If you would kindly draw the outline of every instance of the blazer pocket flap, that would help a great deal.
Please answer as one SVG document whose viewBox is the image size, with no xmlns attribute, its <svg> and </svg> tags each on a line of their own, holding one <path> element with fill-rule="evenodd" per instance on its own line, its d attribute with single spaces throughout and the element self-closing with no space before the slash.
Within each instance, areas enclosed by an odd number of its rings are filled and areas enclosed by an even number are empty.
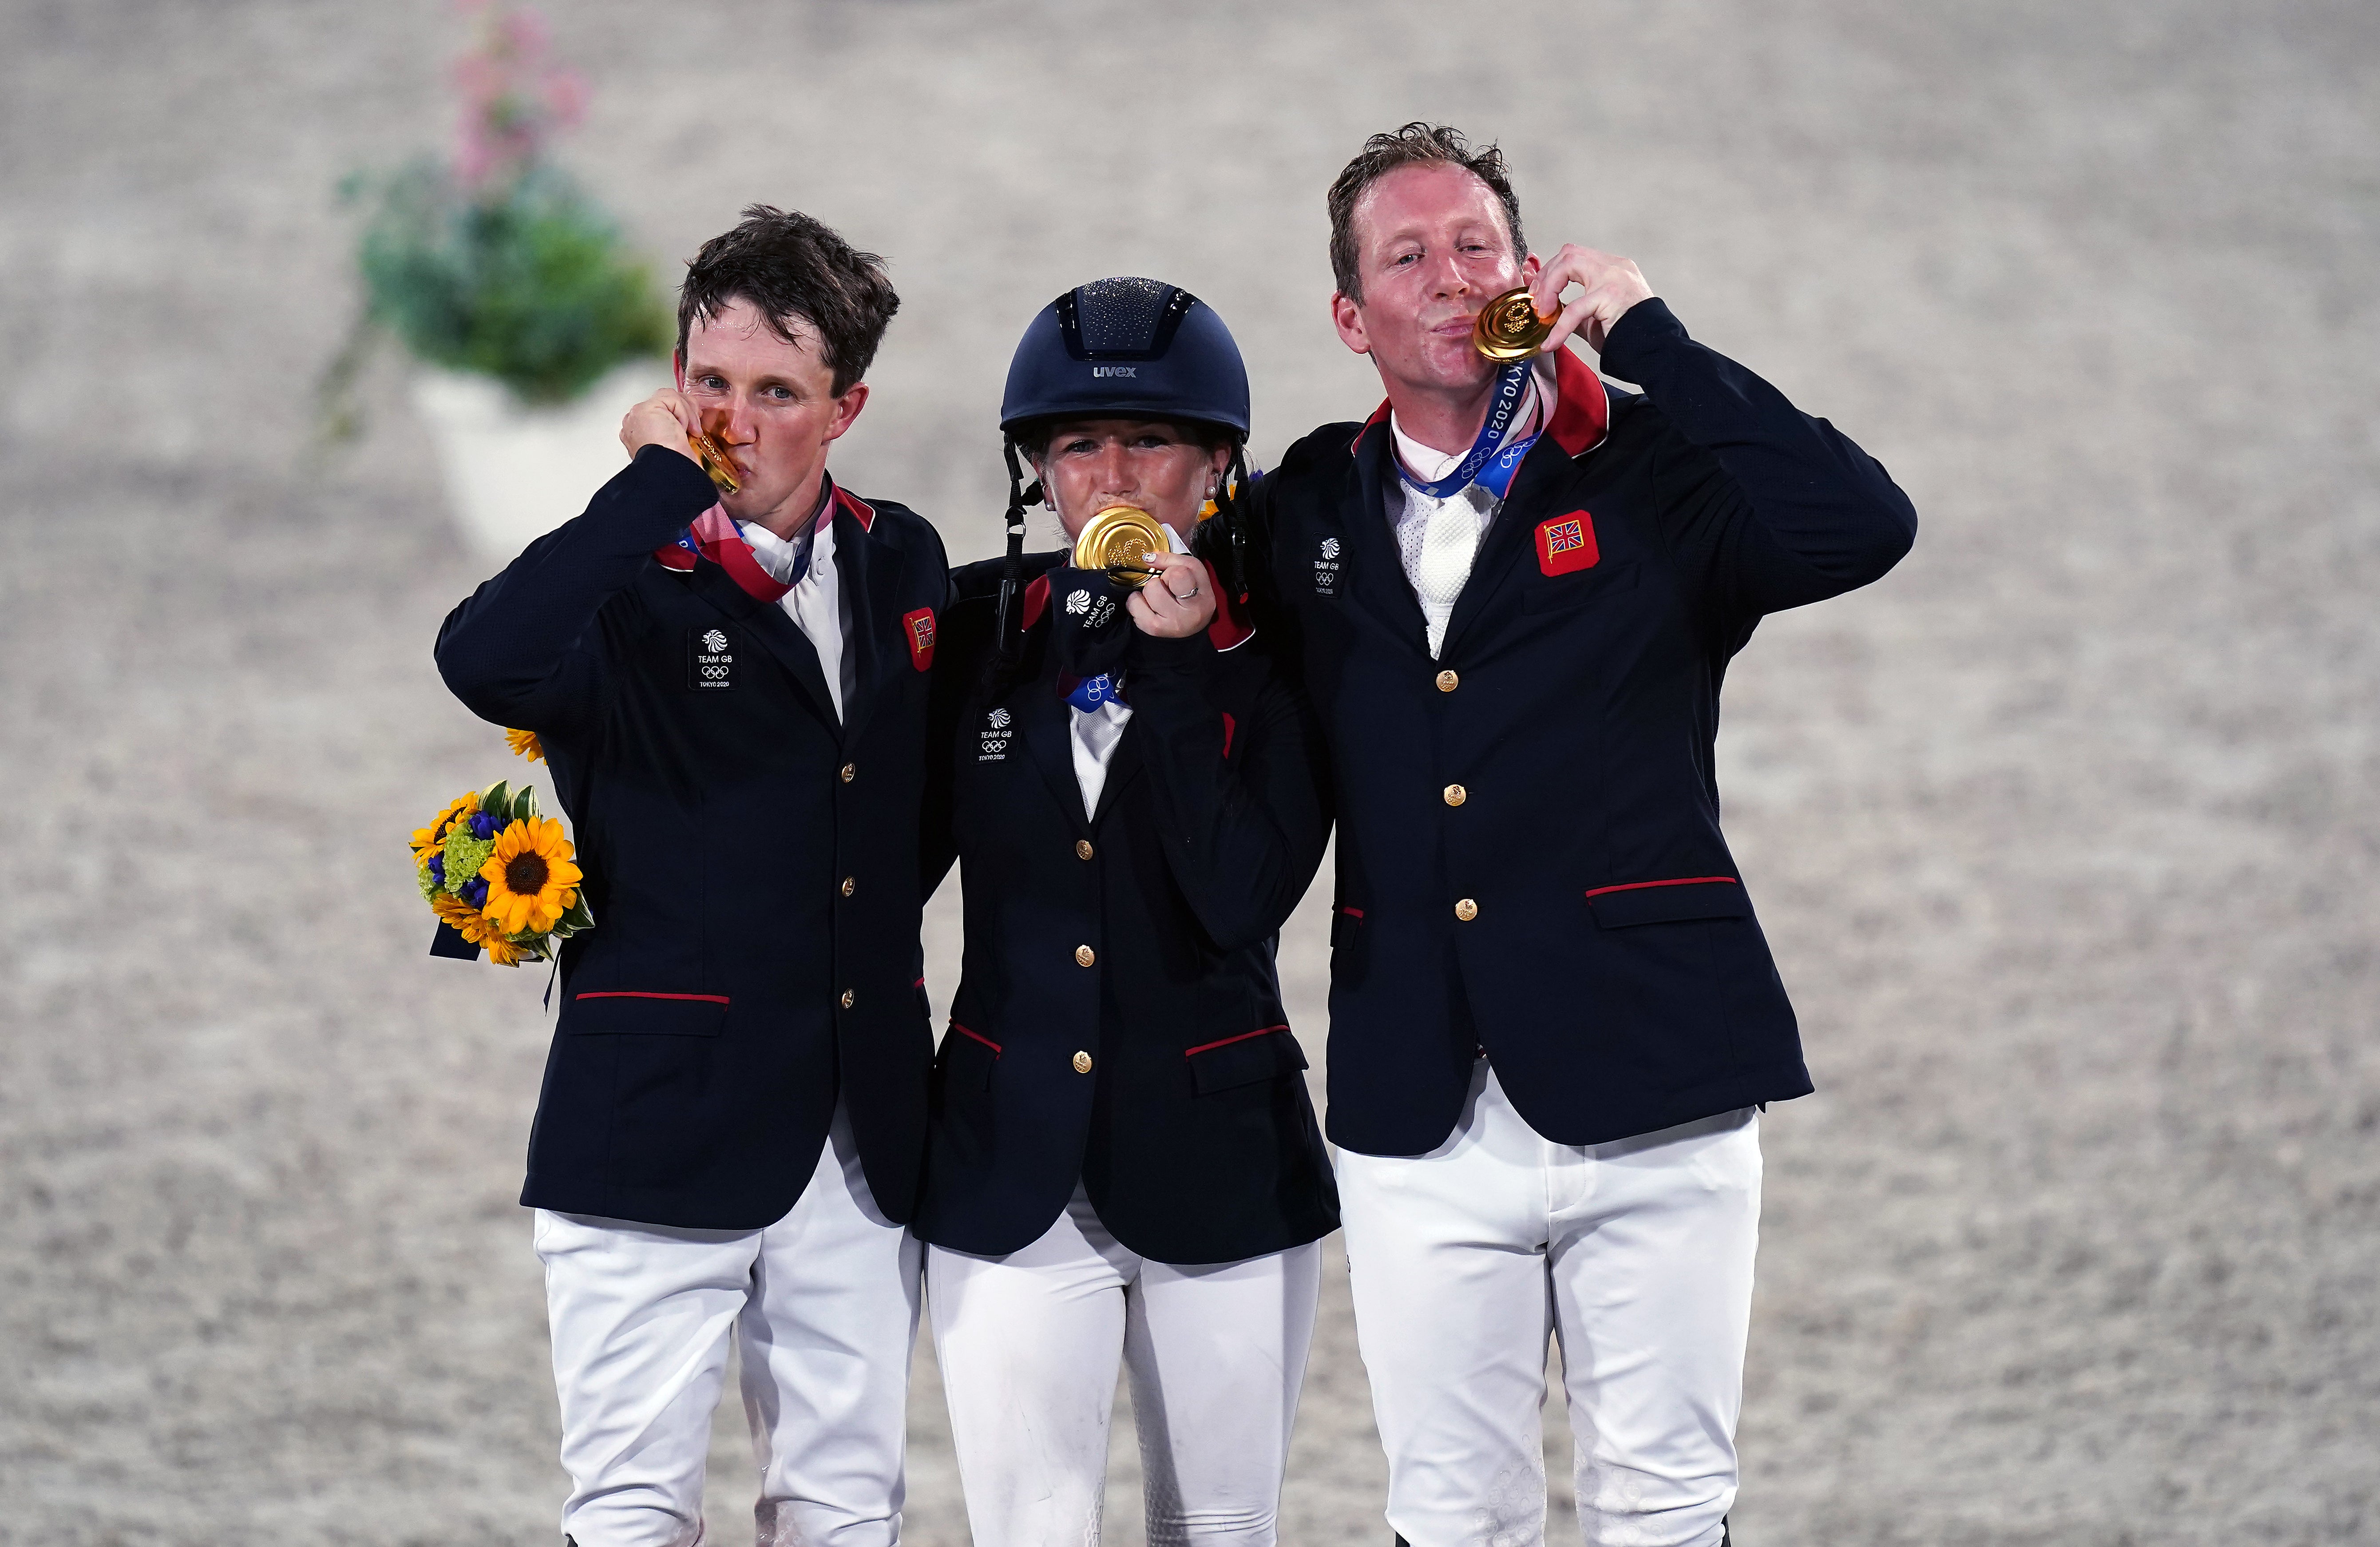
<svg viewBox="0 0 2380 1547">
<path fill-rule="evenodd" d="M 1656 923 L 1749 917 L 1751 909 L 1742 886 L 1732 878 L 1714 877 L 1684 881 L 1635 883 L 1590 891 L 1586 898 L 1597 927 L 1610 929 Z"/>
<path fill-rule="evenodd" d="M 1599 599 L 1608 600 L 1635 588 L 1636 568 L 1631 566 L 1617 568 L 1587 568 L 1548 579 L 1537 579 L 1528 582 L 1519 597 L 1519 610 L 1524 614 L 1558 612 L 1585 606 Z"/>
<path fill-rule="evenodd" d="M 726 995 L 648 991 L 612 990 L 574 993 L 564 1013 L 562 1029 L 568 1034 L 651 1034 L 710 1037 L 721 1036 L 730 1002 Z"/>
<path fill-rule="evenodd" d="M 1187 1055 L 1196 1093 L 1203 1094 L 1253 1083 L 1305 1069 L 1309 1066 L 1300 1047 L 1285 1024 L 1188 1049 Z"/>
</svg>

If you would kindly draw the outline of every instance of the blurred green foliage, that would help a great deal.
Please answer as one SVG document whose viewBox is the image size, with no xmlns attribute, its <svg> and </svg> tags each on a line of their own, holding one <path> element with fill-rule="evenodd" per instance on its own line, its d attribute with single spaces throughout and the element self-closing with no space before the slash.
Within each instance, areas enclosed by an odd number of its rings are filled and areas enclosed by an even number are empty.
<svg viewBox="0 0 2380 1547">
<path fill-rule="evenodd" d="M 560 169 L 540 164 L 472 196 L 439 164 L 427 158 L 382 179 L 349 178 L 346 195 L 374 205 L 358 252 L 369 322 L 393 332 L 417 358 L 432 364 L 486 374 L 505 383 L 525 404 L 566 402 L 623 360 L 663 354 L 674 340 L 674 316 L 657 292 L 650 269 L 625 250 L 615 224 Z"/>
</svg>

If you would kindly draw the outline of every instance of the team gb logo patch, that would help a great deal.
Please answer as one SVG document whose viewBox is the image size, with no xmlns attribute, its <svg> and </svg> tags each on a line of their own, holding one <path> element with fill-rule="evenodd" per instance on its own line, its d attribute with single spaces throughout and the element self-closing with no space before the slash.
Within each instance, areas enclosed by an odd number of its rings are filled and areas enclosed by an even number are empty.
<svg viewBox="0 0 2380 1547">
<path fill-rule="evenodd" d="M 1326 537 L 1320 541 L 1318 556 L 1314 563 L 1314 586 L 1317 596 L 1337 596 L 1342 565 L 1341 559 L 1342 541 L 1335 537 Z"/>
<path fill-rule="evenodd" d="M 987 714 L 984 727 L 979 736 L 978 762 L 1004 761 L 1014 731 L 1010 712 L 1005 707 L 994 707 Z"/>
</svg>

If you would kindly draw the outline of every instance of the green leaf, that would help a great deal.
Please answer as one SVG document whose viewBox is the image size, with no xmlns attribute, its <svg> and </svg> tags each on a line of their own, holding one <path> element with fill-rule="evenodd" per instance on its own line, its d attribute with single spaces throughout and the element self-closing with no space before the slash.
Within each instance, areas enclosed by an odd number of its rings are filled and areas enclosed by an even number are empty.
<svg viewBox="0 0 2380 1547">
<path fill-rule="evenodd" d="M 500 824 L 510 821 L 511 793 L 508 782 L 500 780 L 482 796 L 480 806 L 481 810 L 498 819 Z"/>
<path fill-rule="evenodd" d="M 525 786 L 514 795 L 511 806 L 512 821 L 523 821 L 535 817 L 538 813 L 534 786 Z"/>
</svg>

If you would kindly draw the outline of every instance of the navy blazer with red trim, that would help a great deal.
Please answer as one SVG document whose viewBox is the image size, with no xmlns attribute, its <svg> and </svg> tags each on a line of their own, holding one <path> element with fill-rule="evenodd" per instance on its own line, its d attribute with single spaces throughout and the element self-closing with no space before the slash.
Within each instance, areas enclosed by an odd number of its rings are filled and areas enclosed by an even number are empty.
<svg viewBox="0 0 2380 1547">
<path fill-rule="evenodd" d="M 483 719 L 540 733 L 597 923 L 564 947 L 560 1013 L 531 1138 L 523 1204 L 667 1225 L 757 1229 L 789 1211 L 817 1167 L 840 1090 L 876 1203 L 893 1221 L 909 1217 L 921 1163 L 931 1037 L 920 979 L 917 828 L 934 621 L 947 592 L 947 559 L 933 528 L 908 509 L 833 491 L 831 517 L 852 688 L 838 724 L 816 652 L 737 540 L 697 561 L 671 540 L 718 498 L 690 458 L 649 446 L 573 520 L 540 540 L 447 617 L 437 644 L 438 665 L 455 694 Z"/>
<path fill-rule="evenodd" d="M 1608 1141 L 1811 1090 L 1792 1011 L 1722 834 L 1713 761 L 1721 679 L 1762 615 L 1849 591 L 1883 575 L 1912 546 L 1915 512 L 1878 463 L 1749 372 L 1691 340 L 1664 304 L 1648 298 L 1611 329 L 1602 365 L 1645 392 L 1620 394 L 1565 349 L 1557 359 L 1559 407 L 1484 537 L 1435 661 L 1388 514 L 1399 484 L 1385 403 L 1368 424 L 1326 426 L 1294 445 L 1259 487 L 1269 543 L 1266 630 L 1306 684 L 1330 748 L 1338 825 L 1329 1082 L 1330 1139 L 1361 1153 L 1418 1155 L 1441 1143 L 1459 1118 L 1474 1059 L 1483 1048 L 1519 1113 L 1546 1139 L 1570 1145 Z"/>
<path fill-rule="evenodd" d="M 1304 696 L 1249 647 L 1231 622 L 1187 641 L 1134 634 L 1123 674 L 1132 713 L 1111 755 L 1097 812 L 1087 814 L 1074 765 L 1071 715 L 1047 640 L 1052 553 L 1028 558 L 1027 648 L 1014 683 L 993 696 L 986 677 L 1000 563 L 959 569 L 935 667 L 935 739 L 924 849 L 929 887 L 958 859 L 965 891 L 965 964 L 935 1071 L 929 1156 L 915 1232 L 938 1246 L 989 1256 L 1026 1248 L 1052 1224 L 1081 1182 L 1101 1222 L 1130 1250 L 1171 1263 L 1231 1262 L 1317 1240 L 1337 1225 L 1336 1188 L 1302 1074 L 1307 1064 L 1282 1011 L 1274 963 L 1275 934 L 1317 871 L 1329 832 Z"/>
</svg>

